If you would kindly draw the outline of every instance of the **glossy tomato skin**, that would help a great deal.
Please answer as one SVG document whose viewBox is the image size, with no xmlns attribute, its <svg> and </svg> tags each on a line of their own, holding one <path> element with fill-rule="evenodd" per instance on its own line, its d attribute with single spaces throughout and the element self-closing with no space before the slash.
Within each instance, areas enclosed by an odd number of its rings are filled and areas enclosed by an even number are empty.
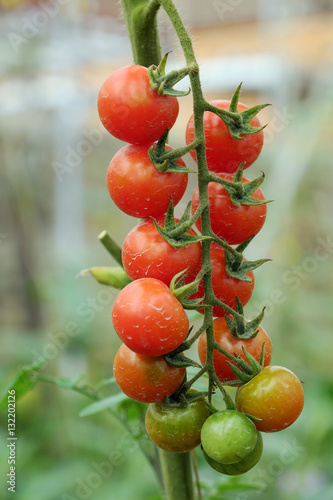
<svg viewBox="0 0 333 500">
<path fill-rule="evenodd" d="M 186 372 L 186 368 L 176 368 L 172 366 L 161 356 L 149 357 L 132 352 L 124 343 L 118 351 L 115 357 L 113 369 L 115 380 L 122 391 L 129 397 L 140 402 L 150 403 L 163 401 L 166 396 L 170 396 L 178 389 L 182 382 Z"/>
<path fill-rule="evenodd" d="M 234 309 L 236 308 L 236 295 L 244 305 L 247 303 L 251 297 L 254 287 L 254 275 L 252 271 L 245 273 L 251 278 L 251 282 L 247 282 L 228 276 L 226 269 L 224 252 L 223 248 L 216 243 L 211 243 L 212 284 L 214 293 L 217 298 L 230 307 Z M 226 313 L 224 309 L 218 306 L 213 306 L 213 316 L 218 317 L 224 317 Z M 203 297 L 204 295 L 203 281 L 201 281 L 197 293 L 191 295 L 191 299 Z M 199 312 L 204 313 L 204 309 L 199 309 Z"/>
<path fill-rule="evenodd" d="M 146 414 L 145 423 L 148 435 L 156 445 L 166 451 L 183 453 L 191 450 L 200 444 L 200 434 L 202 426 L 210 414 L 204 401 L 200 399 L 188 404 L 185 408 L 175 407 L 171 407 L 164 403 L 150 404 Z"/>
<path fill-rule="evenodd" d="M 131 283 L 121 290 L 114 303 L 112 311 L 112 319 L 114 328 L 122 342 L 134 352 L 148 356 L 161 356 L 170 352 L 179 346 L 186 338 L 189 327 L 189 320 L 182 306 L 165 284 L 157 279 L 149 278 L 142 278 Z"/>
<path fill-rule="evenodd" d="M 205 459 L 210 466 L 217 471 L 226 475 L 233 476 L 240 475 L 246 473 L 256 465 L 260 459 L 262 455 L 263 447 L 263 440 L 261 434 L 258 432 L 257 442 L 253 450 L 244 458 L 237 462 L 233 464 L 223 464 L 218 462 L 210 457 L 203 451 Z"/>
<path fill-rule="evenodd" d="M 183 248 L 174 248 L 160 235 L 155 227 L 153 220 L 147 219 L 132 229 L 125 239 L 122 251 L 122 259 L 125 271 L 132 280 L 147 277 L 155 278 L 160 280 L 169 286 L 174 275 L 188 268 L 187 274 L 192 280 L 200 270 L 202 253 L 200 242 L 189 244 Z M 164 228 L 164 223 L 165 217 L 159 217 L 156 222 Z M 192 235 L 196 234 L 192 229 L 187 233 Z"/>
<path fill-rule="evenodd" d="M 243 135 L 241 140 L 235 139 L 231 137 L 228 127 L 216 114 L 209 111 L 205 111 L 204 116 L 204 123 L 206 146 L 206 153 L 207 163 L 209 170 L 219 173 L 234 173 L 237 169 L 241 162 L 245 161 L 244 169 L 248 167 L 256 160 L 260 153 L 263 145 L 263 131 L 249 135 Z M 187 144 L 191 143 L 194 139 L 194 121 L 192 115 L 188 123 L 186 131 L 186 140 Z M 230 105 L 230 100 L 216 100 L 210 103 L 218 108 L 228 110 Z M 249 123 L 254 127 L 261 127 L 261 123 L 256 115 Z M 239 112 L 246 110 L 247 106 L 239 102 L 237 108 Z M 196 158 L 196 153 L 194 149 L 190 153 L 195 160 Z"/>
<path fill-rule="evenodd" d="M 127 145 L 119 150 L 110 162 L 107 173 L 107 185 L 109 193 L 113 201 L 122 211 L 131 216 L 141 218 L 145 218 L 150 216 L 157 217 L 166 213 L 170 202 L 171 196 L 175 207 L 183 196 L 187 186 L 188 180 L 188 173 L 166 172 L 159 172 L 150 159 L 148 155 L 149 145 Z M 186 167 L 183 160 L 179 159 L 176 164 Z M 170 146 L 166 145 L 166 150 L 172 150 Z"/>
<path fill-rule="evenodd" d="M 119 69 L 110 75 L 103 84 L 98 95 L 98 112 L 102 123 L 108 132 L 120 140 L 134 144 L 152 143 L 163 135 L 167 128 L 171 129 L 178 115 L 179 107 L 178 100 L 174 96 L 160 95 L 150 87 L 147 68 L 139 65 L 131 65 Z"/>
<path fill-rule="evenodd" d="M 264 368 L 260 373 L 249 382 L 238 389 L 236 396 L 236 404 L 238 410 L 252 415 L 262 420 L 255 422 L 257 429 L 264 432 L 274 432 L 282 430 L 292 424 L 298 417 L 303 409 L 304 401 L 304 393 L 302 385 L 300 381 L 293 372 L 283 367 L 277 366 L 270 366 Z"/>
<path fill-rule="evenodd" d="M 224 317 L 214 319 L 213 324 L 214 336 L 216 341 L 224 350 L 233 355 L 235 353 L 247 360 L 242 350 L 243 346 L 255 359 L 259 360 L 263 342 L 265 342 L 264 366 L 268 366 L 271 360 L 272 348 L 271 340 L 265 331 L 260 325 L 258 328 L 258 333 L 256 337 L 251 339 L 238 339 L 231 334 Z M 214 349 L 213 361 L 216 374 L 221 382 L 226 382 L 236 380 L 236 377 L 227 363 L 228 358 L 218 351 Z M 203 366 L 206 362 L 207 344 L 206 331 L 199 338 L 198 348 L 199 358 Z"/>
<path fill-rule="evenodd" d="M 267 204 L 257 205 L 245 205 L 235 206 L 231 201 L 229 195 L 222 185 L 216 182 L 210 182 L 208 186 L 209 204 L 210 219 L 213 232 L 218 236 L 225 239 L 230 245 L 239 244 L 258 233 L 266 220 Z M 191 210 L 193 215 L 199 204 L 199 191 L 197 186 L 194 192 L 192 199 Z M 252 197 L 258 200 L 265 200 L 263 193 L 259 187 L 253 194 Z M 226 174 L 219 174 L 219 177 L 229 181 L 233 181 L 233 176 Z M 201 221 L 200 217 L 195 224 L 201 232 Z M 250 182 L 248 178 L 243 178 L 243 184 Z"/>
<path fill-rule="evenodd" d="M 208 456 L 219 463 L 228 464 L 233 464 L 243 459 L 253 451 L 257 442 L 258 437 L 258 433 L 255 426 L 251 420 L 242 413 L 232 410 L 224 410 L 212 414 L 205 422 L 201 431 L 201 441 L 203 449 Z"/>
</svg>

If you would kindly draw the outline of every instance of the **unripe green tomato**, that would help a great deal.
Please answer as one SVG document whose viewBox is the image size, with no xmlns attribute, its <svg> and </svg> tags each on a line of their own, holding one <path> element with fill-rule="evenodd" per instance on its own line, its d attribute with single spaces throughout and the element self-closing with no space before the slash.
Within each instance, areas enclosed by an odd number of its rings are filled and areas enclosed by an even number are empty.
<svg viewBox="0 0 333 500">
<path fill-rule="evenodd" d="M 257 442 L 254 449 L 244 458 L 237 462 L 233 464 L 223 464 L 218 462 L 210 457 L 203 451 L 205 459 L 210 466 L 217 471 L 224 474 L 232 476 L 244 474 L 254 467 L 257 464 L 261 457 L 263 449 L 263 440 L 260 432 L 258 434 Z"/>
<path fill-rule="evenodd" d="M 146 414 L 145 423 L 147 432 L 149 436 L 156 445 L 166 451 L 173 452 L 186 452 L 191 450 L 200 444 L 200 434 L 202 426 L 210 414 L 208 409 L 203 399 L 200 399 L 189 403 L 186 407 L 170 407 L 164 402 L 149 404 Z"/>
<path fill-rule="evenodd" d="M 220 463 L 227 464 L 233 464 L 243 459 L 252 452 L 256 445 L 258 433 L 255 426 L 251 420 L 243 414 L 233 410 L 224 410 L 213 414 L 207 419 L 202 428 L 201 435 L 202 446 L 207 455 L 214 460 Z"/>
</svg>

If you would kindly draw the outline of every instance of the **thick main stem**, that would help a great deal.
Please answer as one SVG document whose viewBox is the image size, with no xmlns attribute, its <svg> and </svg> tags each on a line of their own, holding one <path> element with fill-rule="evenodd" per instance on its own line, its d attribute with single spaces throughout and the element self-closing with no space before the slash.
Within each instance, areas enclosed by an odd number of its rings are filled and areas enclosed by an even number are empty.
<svg viewBox="0 0 333 500">
<path fill-rule="evenodd" d="M 194 490 L 192 473 L 191 458 L 190 452 L 186 453 L 170 453 L 160 449 L 160 459 L 161 463 L 165 489 L 166 500 L 194 500 Z"/>
<path fill-rule="evenodd" d="M 158 65 L 161 59 L 161 51 L 156 17 L 160 6 L 159 2 L 155 0 L 121 0 L 122 5 L 132 49 L 134 63 L 147 67 L 153 64 Z"/>
</svg>

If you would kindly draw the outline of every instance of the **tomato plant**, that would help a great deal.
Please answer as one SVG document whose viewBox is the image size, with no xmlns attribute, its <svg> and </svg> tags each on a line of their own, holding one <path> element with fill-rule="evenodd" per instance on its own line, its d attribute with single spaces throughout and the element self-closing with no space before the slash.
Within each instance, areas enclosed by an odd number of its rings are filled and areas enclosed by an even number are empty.
<svg viewBox="0 0 333 500">
<path fill-rule="evenodd" d="M 159 356 L 169 353 L 180 345 L 187 336 L 189 325 L 189 320 L 182 306 L 164 283 L 156 279 L 150 278 L 144 278 L 135 281 L 126 286 L 119 294 L 114 303 L 112 311 L 112 319 L 114 328 L 122 342 L 134 352 L 148 356 Z"/>
<path fill-rule="evenodd" d="M 131 216 L 140 218 L 144 218 L 150 216 L 156 217 L 166 213 L 171 197 L 175 206 L 180 201 L 187 187 L 188 177 L 187 173 L 169 172 L 160 172 L 153 163 L 148 154 L 149 145 L 127 145 L 119 150 L 115 155 L 110 163 L 107 173 L 107 185 L 109 193 L 113 201 L 122 211 Z M 184 161 L 180 158 L 177 162 L 178 165 L 185 167 Z M 173 148 L 166 145 L 166 150 L 169 151 Z"/>
<path fill-rule="evenodd" d="M 201 440 L 200 435 L 201 430 L 204 423 L 210 414 L 203 399 L 199 399 L 194 401 L 190 401 L 185 407 L 178 406 L 172 407 L 163 402 L 150 404 L 147 411 L 146 416 L 145 423 L 148 434 L 154 443 L 165 451 L 183 453 L 191 450 L 198 446 Z"/>
<path fill-rule="evenodd" d="M 263 328 L 259 325 L 256 337 L 249 339 L 243 339 L 233 336 L 224 318 L 216 318 L 213 322 L 214 336 L 216 343 L 231 355 L 237 354 L 246 360 L 246 357 L 242 349 L 243 348 L 256 359 L 259 360 L 260 355 L 263 343 L 265 343 L 264 366 L 268 366 L 271 360 L 272 348 L 271 340 Z M 213 359 L 214 367 L 218 379 L 222 382 L 226 382 L 234 380 L 237 378 L 233 373 L 227 361 L 231 361 L 225 355 L 214 349 Z M 207 348 L 207 339 L 206 332 L 203 332 L 199 339 L 198 348 L 199 358 L 203 366 L 206 362 Z"/>
<path fill-rule="evenodd" d="M 231 245 L 238 244 L 257 234 L 265 223 L 267 208 L 266 204 L 258 205 L 251 205 L 241 204 L 237 206 L 233 204 L 228 193 L 222 185 L 216 182 L 211 182 L 208 186 L 210 220 L 212 230 L 218 236 L 225 239 Z M 199 203 L 199 190 L 197 186 L 193 194 L 191 210 L 193 214 L 197 210 Z M 259 200 L 265 200 L 262 190 L 259 187 L 252 195 L 253 198 Z M 233 176 L 226 174 L 219 174 L 219 177 L 228 181 L 233 181 Z M 201 232 L 201 223 L 200 218 L 196 221 L 196 225 Z M 247 183 L 251 181 L 243 177 L 243 183 Z"/>
<path fill-rule="evenodd" d="M 200 242 L 189 244 L 184 247 L 178 248 L 173 247 L 160 235 L 155 226 L 153 220 L 148 219 L 133 228 L 126 238 L 123 244 L 122 257 L 124 268 L 127 273 L 132 280 L 145 277 L 149 277 L 158 279 L 169 285 L 174 275 L 187 269 L 187 273 L 191 280 L 199 272 L 201 265 L 201 246 Z M 157 219 L 157 223 L 164 228 L 164 217 Z M 191 230 L 187 234 L 195 235 L 195 231 Z M 178 218 L 175 222 L 179 222 Z"/>
<path fill-rule="evenodd" d="M 255 422 L 257 429 L 266 432 L 274 432 L 282 430 L 292 424 L 299 416 L 303 408 L 304 402 L 304 393 L 302 384 L 293 372 L 284 367 L 276 366 L 270 366 L 265 368 L 255 377 L 246 384 L 239 388 L 236 395 L 236 403 L 238 410 L 252 415 L 262 420 Z"/>
<path fill-rule="evenodd" d="M 247 472 L 255 466 L 261 458 L 263 449 L 263 440 L 261 434 L 258 432 L 257 442 L 253 450 L 245 457 L 239 461 L 235 463 L 231 464 L 224 464 L 212 459 L 208 454 L 203 451 L 205 459 L 210 466 L 218 472 L 222 473 L 226 475 L 234 476 L 243 474 Z"/>
<path fill-rule="evenodd" d="M 149 357 L 132 352 L 124 343 L 119 349 L 116 355 L 113 366 L 114 376 L 119 387 L 125 394 L 136 401 L 150 403 L 162 401 L 168 396 L 170 396 L 180 387 L 185 375 L 186 369 L 173 367 L 161 356 Z"/>
<path fill-rule="evenodd" d="M 258 433 L 255 426 L 251 420 L 242 413 L 232 410 L 224 410 L 212 414 L 205 422 L 201 431 L 201 440 L 203 448 L 207 455 L 214 460 L 220 463 L 227 464 L 233 464 L 243 459 L 254 450 L 258 437 Z"/>
<path fill-rule="evenodd" d="M 178 115 L 179 105 L 176 96 L 160 95 L 150 87 L 147 68 L 139 65 L 130 65 L 117 70 L 106 79 L 99 92 L 98 99 L 98 112 L 102 123 L 108 132 L 120 140 L 134 144 L 140 144 L 151 143 L 160 138 L 165 132 L 167 128 L 171 129 Z"/>
<path fill-rule="evenodd" d="M 227 272 L 226 267 L 225 256 L 223 248 L 216 243 L 212 243 L 211 246 L 210 256 L 212 275 L 212 288 L 216 298 L 235 310 L 236 305 L 236 297 L 238 297 L 244 306 L 249 300 L 253 292 L 254 286 L 254 275 L 252 271 L 245 274 L 250 277 L 251 281 L 250 282 L 244 281 L 234 277 L 230 277 Z M 213 307 L 213 316 L 220 317 L 225 316 L 226 312 L 223 308 L 215 305 Z M 199 298 L 204 296 L 204 290 L 203 281 L 201 281 L 197 292 L 190 297 L 193 298 Z M 203 313 L 203 308 L 198 310 Z"/>
<path fill-rule="evenodd" d="M 240 139 L 235 139 L 231 135 L 228 127 L 222 119 L 214 113 L 210 111 L 205 111 L 204 116 L 204 126 L 206 146 L 206 157 L 209 170 L 219 173 L 232 173 L 236 171 L 241 162 L 245 162 L 244 168 L 247 168 L 256 160 L 260 153 L 263 145 L 263 132 L 261 131 L 254 134 L 246 135 L 242 135 Z M 187 125 L 186 134 L 186 140 L 187 144 L 191 143 L 194 138 L 194 119 L 192 114 Z M 230 105 L 230 100 L 216 100 L 209 103 L 221 109 L 228 110 Z M 254 116 L 250 123 L 254 127 L 261 127 L 258 117 Z M 237 108 L 239 112 L 247 110 L 247 106 L 239 102 Z M 191 155 L 196 160 L 196 152 L 192 150 Z"/>
</svg>

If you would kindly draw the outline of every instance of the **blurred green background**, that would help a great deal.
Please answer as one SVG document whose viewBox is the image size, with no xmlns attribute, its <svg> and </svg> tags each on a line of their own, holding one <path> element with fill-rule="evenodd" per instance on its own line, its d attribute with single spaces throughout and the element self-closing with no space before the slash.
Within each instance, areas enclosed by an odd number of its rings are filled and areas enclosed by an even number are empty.
<svg viewBox="0 0 333 500">
<path fill-rule="evenodd" d="M 0 361 L 1 386 L 5 386 L 18 369 L 43 355 L 46 359 L 44 374 L 74 378 L 82 373 L 91 385 L 112 376 L 112 361 L 120 343 L 112 328 L 110 315 L 115 293 L 87 278 L 77 276 L 82 269 L 97 265 L 115 264 L 96 238 L 104 228 L 120 243 L 137 221 L 120 213 L 108 195 L 105 183 L 106 169 L 113 155 L 123 144 L 103 131 L 96 112 L 96 97 L 103 80 L 115 69 L 132 62 L 119 2 L 98 0 L 38 1 L 0 0 L 0 61 L 0 130 L 1 184 L 0 264 L 1 338 Z M 260 113 L 261 123 L 267 123 L 263 153 L 245 175 L 254 178 L 262 170 L 267 174 L 263 188 L 266 198 L 276 200 L 269 206 L 267 223 L 246 252 L 246 258 L 273 258 L 256 272 L 255 292 L 245 311 L 250 318 L 266 305 L 264 326 L 273 340 L 273 363 L 287 366 L 303 380 L 306 399 L 304 411 L 297 423 L 281 433 L 264 436 L 264 459 L 239 482 L 257 485 L 257 490 L 238 490 L 217 494 L 215 498 L 308 500 L 333 498 L 333 325 L 333 171 L 332 167 L 333 97 L 333 1 L 224 0 L 176 0 L 186 23 L 190 27 L 202 72 L 203 88 L 208 99 L 229 98 L 240 81 L 244 81 L 241 100 L 250 105 L 266 101 L 273 105 Z M 159 489 L 151 469 L 122 426 L 105 412 L 83 418 L 77 415 L 90 401 L 82 395 L 40 382 L 17 403 L 17 500 L 155 499 Z M 163 51 L 171 51 L 169 67 L 180 67 L 184 60 L 166 16 L 160 15 Z M 1 498 L 10 498 L 6 484 L 8 471 L 7 415 L 2 411 L 0 442 Z M 180 116 L 169 137 L 173 147 L 184 145 L 184 130 L 191 111 L 191 95 L 180 100 Z M 207 467 L 197 451 L 201 479 L 212 488 L 230 481 Z M 194 177 L 177 211 L 182 211 L 194 188 Z M 97 469 L 105 461 L 112 465 L 105 477 Z M 114 387 L 105 387 L 105 395 L 113 394 Z M 65 334 L 68 328 L 75 328 L 75 335 Z M 188 156 L 187 166 L 194 165 Z"/>
</svg>

